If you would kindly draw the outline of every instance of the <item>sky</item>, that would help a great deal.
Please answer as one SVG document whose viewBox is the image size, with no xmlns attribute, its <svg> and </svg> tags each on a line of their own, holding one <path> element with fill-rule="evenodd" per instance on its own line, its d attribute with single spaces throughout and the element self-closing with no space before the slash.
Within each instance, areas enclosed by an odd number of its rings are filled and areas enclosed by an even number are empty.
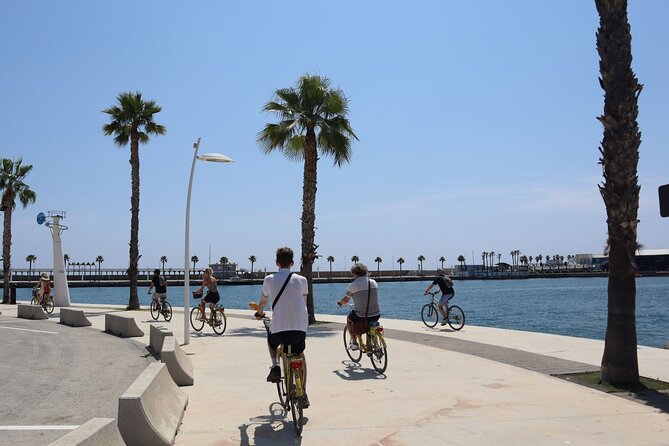
<svg viewBox="0 0 669 446">
<path fill-rule="evenodd" d="M 276 247 L 291 246 L 299 259 L 301 231 L 302 166 L 278 153 L 264 155 L 256 141 L 258 132 L 277 117 L 261 111 L 277 89 L 291 87 L 306 73 L 328 77 L 349 98 L 349 120 L 360 141 L 354 141 L 352 162 L 337 168 L 328 157 L 319 160 L 316 217 L 318 255 L 314 270 L 328 270 L 327 256 L 334 256 L 333 270 L 349 269 L 354 255 L 375 270 L 374 258 L 382 258 L 381 269 L 398 269 L 397 258 L 404 258 L 403 270 L 418 268 L 418 256 L 425 256 L 424 268 L 436 268 L 442 255 L 450 266 L 463 254 L 469 263 L 481 263 L 482 251 L 502 253 L 501 261 L 511 262 L 511 250 L 532 257 L 604 252 L 607 213 L 597 187 L 603 181 L 598 149 L 604 132 L 596 118 L 603 110 L 595 37 L 599 21 L 594 1 L 476 0 L 370 1 L 199 1 L 195 2 L 118 0 L 114 2 L 0 0 L 0 157 L 20 158 L 34 168 L 25 181 L 37 195 L 37 202 L 23 209 L 19 204 L 13 216 L 12 267 L 27 268 L 26 255 L 37 255 L 36 270 L 52 266 L 51 236 L 47 228 L 36 223 L 36 214 L 53 210 L 66 210 L 63 250 L 73 262 L 92 262 L 98 256 L 104 257 L 103 267 L 127 268 L 130 233 L 130 179 L 129 148 L 119 148 L 101 130 L 109 117 L 101 111 L 115 104 L 118 93 L 139 91 L 163 108 L 154 118 L 168 130 L 141 147 L 140 268 L 158 267 L 161 255 L 169 258 L 166 267 L 183 267 L 186 196 L 195 139 L 202 137 L 200 153 L 219 152 L 235 160 L 232 164 L 197 162 L 193 184 L 189 256 L 216 263 L 223 256 L 249 270 L 251 254 L 257 257 L 254 269 L 273 270 Z M 646 0 L 629 2 L 634 71 L 644 88 L 639 100 L 639 124 L 642 140 L 638 173 L 641 188 L 638 239 L 648 249 L 668 248 L 669 221 L 660 218 L 657 187 L 669 182 L 669 72 L 668 1 Z"/>
</svg>

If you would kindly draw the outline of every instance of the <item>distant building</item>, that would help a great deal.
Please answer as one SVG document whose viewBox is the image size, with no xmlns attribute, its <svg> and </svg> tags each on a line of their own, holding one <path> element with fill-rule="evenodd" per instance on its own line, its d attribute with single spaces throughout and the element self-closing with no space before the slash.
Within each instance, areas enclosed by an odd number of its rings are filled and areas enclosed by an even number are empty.
<svg viewBox="0 0 669 446">
<path fill-rule="evenodd" d="M 637 251 L 635 257 L 635 261 L 638 271 L 669 271 L 669 249 L 646 249 Z M 575 257 L 575 264 L 582 265 L 596 269 L 608 270 L 608 255 L 586 254 L 577 254 Z"/>
<path fill-rule="evenodd" d="M 208 265 L 213 269 L 214 277 L 218 279 L 231 279 L 237 277 L 237 263 L 226 263 L 225 265 L 218 263 L 216 264 L 212 264 Z"/>
</svg>

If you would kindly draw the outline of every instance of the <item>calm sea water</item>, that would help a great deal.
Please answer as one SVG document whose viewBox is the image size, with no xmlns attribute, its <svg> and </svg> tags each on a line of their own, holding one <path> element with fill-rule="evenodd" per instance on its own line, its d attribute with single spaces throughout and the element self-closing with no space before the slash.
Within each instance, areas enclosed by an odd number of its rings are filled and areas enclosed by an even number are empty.
<svg viewBox="0 0 669 446">
<path fill-rule="evenodd" d="M 455 281 L 456 296 L 450 302 L 458 305 L 466 312 L 466 324 L 565 335 L 603 340 L 606 328 L 607 294 L 607 278 L 560 278 L 555 279 L 497 280 L 477 280 Z M 639 344 L 657 347 L 669 344 L 669 278 L 657 277 L 637 278 L 637 335 Z M 420 309 L 427 299 L 421 295 L 430 282 L 380 282 L 380 303 L 383 317 L 420 321 Z M 87 287 L 70 289 L 71 302 L 78 303 L 128 304 L 128 288 L 106 288 Z M 338 308 L 335 302 L 344 295 L 347 284 L 316 284 L 314 288 L 316 313 L 345 314 L 344 310 Z M 259 300 L 261 285 L 219 286 L 223 304 L 226 308 L 247 309 L 249 300 Z M 168 287 L 169 300 L 176 306 L 183 306 L 184 287 Z M 151 298 L 146 294 L 147 288 L 140 288 L 140 304 L 147 307 Z M 21 300 L 30 300 L 30 289 L 17 289 L 17 297 Z"/>
</svg>

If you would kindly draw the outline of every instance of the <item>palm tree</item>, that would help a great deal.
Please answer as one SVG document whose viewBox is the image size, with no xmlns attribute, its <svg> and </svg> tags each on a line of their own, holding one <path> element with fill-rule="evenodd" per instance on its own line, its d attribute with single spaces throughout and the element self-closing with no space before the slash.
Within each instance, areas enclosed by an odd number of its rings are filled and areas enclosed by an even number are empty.
<svg viewBox="0 0 669 446">
<path fill-rule="evenodd" d="M 356 255 L 355 255 L 351 257 L 351 261 L 354 263 L 357 263 L 359 261 L 359 257 Z"/>
<path fill-rule="evenodd" d="M 422 255 L 419 255 L 417 259 L 419 261 L 420 265 L 420 271 L 422 274 L 423 268 L 423 262 L 425 259 L 426 258 Z"/>
<path fill-rule="evenodd" d="M 603 166 L 604 182 L 599 187 L 607 212 L 609 274 L 608 279 L 608 313 L 604 352 L 601 367 L 601 379 L 605 382 L 630 385 L 639 382 L 635 308 L 636 293 L 634 255 L 638 248 L 637 235 L 639 192 L 637 169 L 641 139 L 637 121 L 638 109 L 638 97 L 642 89 L 632 70 L 631 34 L 627 16 L 627 0 L 594 0 L 601 20 L 597 35 L 597 47 L 600 57 L 600 84 L 604 91 L 604 114 L 598 118 L 604 127 L 600 162 Z"/>
<path fill-rule="evenodd" d="M 255 255 L 251 255 L 248 260 L 251 262 L 251 275 L 253 275 L 254 265 L 254 264 L 257 260 L 256 256 Z"/>
<path fill-rule="evenodd" d="M 66 271 L 69 267 L 70 263 L 70 258 L 68 254 L 64 254 L 63 259 L 66 266 Z"/>
<path fill-rule="evenodd" d="M 443 265 L 446 260 L 444 256 L 441 256 L 438 260 L 441 264 L 441 269 L 443 269 L 444 265 Z"/>
<path fill-rule="evenodd" d="M 464 269 L 465 264 L 465 260 L 466 260 L 464 255 L 459 255 L 457 259 L 457 261 L 461 263 L 462 268 Z M 442 267 L 443 269 L 443 264 Z"/>
<path fill-rule="evenodd" d="M 226 266 L 229 262 L 229 259 L 226 257 L 224 256 L 219 259 L 219 262 L 222 266 L 223 264 L 223 278 L 227 277 L 226 276 Z"/>
<path fill-rule="evenodd" d="M 31 277 L 32 273 L 32 265 L 37 259 L 37 257 L 35 255 L 31 254 L 26 257 L 26 260 L 29 264 L 29 278 Z"/>
<path fill-rule="evenodd" d="M 149 135 L 162 135 L 166 133 L 165 127 L 154 122 L 154 115 L 160 112 L 161 108 L 153 100 L 144 101 L 140 92 L 124 92 L 117 95 L 117 104 L 102 111 L 110 116 L 110 123 L 103 125 L 103 133 L 107 136 L 114 135 L 114 142 L 119 147 L 130 145 L 131 187 L 131 221 L 129 251 L 129 265 L 128 272 L 130 283 L 130 292 L 128 309 L 140 309 L 137 291 L 139 252 L 139 243 L 138 239 L 139 229 L 140 177 L 139 145 L 149 143 Z"/>
<path fill-rule="evenodd" d="M 397 263 L 399 264 L 400 270 L 400 275 L 401 277 L 402 267 L 403 263 L 405 263 L 405 261 L 401 256 L 399 259 L 398 257 Z"/>
<path fill-rule="evenodd" d="M 315 322 L 313 295 L 313 263 L 316 258 L 315 229 L 315 210 L 317 183 L 317 162 L 320 154 L 333 157 L 335 165 L 339 166 L 351 160 L 351 141 L 357 138 L 350 125 L 348 118 L 348 101 L 341 89 L 332 89 L 330 79 L 319 76 L 306 75 L 300 78 L 295 88 L 283 88 L 275 91 L 275 100 L 268 102 L 262 110 L 277 113 L 281 120 L 276 124 L 267 124 L 259 134 L 257 139 L 266 154 L 278 149 L 290 160 L 303 161 L 302 236 L 301 272 L 307 278 L 308 286 L 307 306 L 310 324 Z"/>
<path fill-rule="evenodd" d="M 376 257 L 374 261 L 377 263 L 377 277 L 380 277 L 380 264 L 383 261 L 381 257 Z"/>
<path fill-rule="evenodd" d="M 103 256 L 100 255 L 96 257 L 95 261 L 98 265 L 98 276 L 100 275 L 101 269 L 101 263 L 105 261 L 104 260 Z"/>
<path fill-rule="evenodd" d="M 199 262 L 199 258 L 195 255 L 190 258 L 192 259 L 190 259 L 193 264 L 193 271 L 195 271 L 196 263 Z"/>
<path fill-rule="evenodd" d="M 3 227 L 3 249 L 2 253 L 3 267 L 3 295 L 2 304 L 8 303 L 15 304 L 15 298 L 12 298 L 10 303 L 10 292 L 9 287 L 11 263 L 11 241 L 12 237 L 11 228 L 11 224 L 12 214 L 15 208 L 17 197 L 24 208 L 36 201 L 36 195 L 24 181 L 25 177 L 29 174 L 32 169 L 32 165 L 22 165 L 22 159 L 12 160 L 3 157 L 0 175 L 0 209 L 4 210 Z"/>
<path fill-rule="evenodd" d="M 160 261 L 162 265 L 162 270 L 164 276 L 165 273 L 165 263 L 169 262 L 168 261 L 168 258 L 165 256 L 161 256 L 159 261 Z"/>
<path fill-rule="evenodd" d="M 329 262 L 330 278 L 332 274 L 332 264 L 335 260 L 336 259 L 332 256 L 328 256 L 327 258 L 328 264 Z"/>
</svg>

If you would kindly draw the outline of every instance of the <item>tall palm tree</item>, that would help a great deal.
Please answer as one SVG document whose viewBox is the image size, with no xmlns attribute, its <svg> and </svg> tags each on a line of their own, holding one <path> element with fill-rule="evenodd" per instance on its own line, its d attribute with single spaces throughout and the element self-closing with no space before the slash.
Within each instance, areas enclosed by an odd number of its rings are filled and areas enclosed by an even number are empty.
<svg viewBox="0 0 669 446">
<path fill-rule="evenodd" d="M 331 88 L 331 81 L 327 78 L 315 75 L 305 75 L 299 79 L 295 88 L 283 88 L 275 91 L 275 100 L 268 102 L 262 110 L 278 114 L 280 121 L 275 124 L 267 124 L 259 134 L 257 139 L 266 154 L 276 150 L 281 151 L 289 159 L 303 162 L 303 183 L 301 261 L 301 272 L 307 278 L 308 286 L 307 306 L 310 324 L 315 322 L 313 295 L 313 263 L 317 256 L 315 240 L 315 210 L 317 183 L 317 162 L 320 154 L 333 157 L 335 165 L 339 166 L 351 160 L 351 141 L 357 138 L 348 120 L 348 100 L 340 89 Z"/>
<path fill-rule="evenodd" d="M 223 256 L 219 258 L 219 265 L 220 263 L 223 267 L 223 278 L 227 277 L 226 276 L 226 266 L 229 262 L 229 260 L 227 257 Z"/>
<path fill-rule="evenodd" d="M 196 263 L 199 262 L 199 258 L 195 255 L 190 258 L 192 259 L 190 259 L 193 264 L 193 271 L 195 271 Z"/>
<path fill-rule="evenodd" d="M 64 254 L 63 259 L 66 266 L 66 271 L 69 268 L 70 264 L 70 258 L 68 254 Z"/>
<path fill-rule="evenodd" d="M 98 276 L 100 275 L 101 269 L 101 263 L 105 262 L 103 256 L 99 255 L 98 255 L 95 260 L 95 261 L 98 265 Z"/>
<path fill-rule="evenodd" d="M 397 262 L 399 265 L 400 271 L 400 275 L 401 277 L 402 267 L 403 263 L 405 263 L 405 261 L 401 256 L 400 258 L 398 258 Z"/>
<path fill-rule="evenodd" d="M 162 270 L 164 276 L 165 273 L 165 263 L 169 262 L 168 261 L 168 258 L 165 256 L 161 256 L 159 261 L 160 261 L 162 265 Z"/>
<path fill-rule="evenodd" d="M 441 256 L 438 260 L 441 264 L 441 269 L 443 269 L 444 265 L 444 263 L 446 260 L 444 256 Z"/>
<path fill-rule="evenodd" d="M 464 269 L 465 264 L 465 260 L 466 260 L 464 255 L 459 255 L 457 259 L 457 261 L 461 263 L 461 264 Z M 443 264 L 442 267 L 443 269 Z"/>
<path fill-rule="evenodd" d="M 253 275 L 254 268 L 254 264 L 257 260 L 256 256 L 255 255 L 251 255 L 248 260 L 251 262 L 251 275 Z"/>
<path fill-rule="evenodd" d="M 355 255 L 351 257 L 351 261 L 354 263 L 357 263 L 359 261 L 359 257 L 356 255 Z"/>
<path fill-rule="evenodd" d="M 380 277 L 380 264 L 383 261 L 381 257 L 376 257 L 374 261 L 377 263 L 377 277 Z"/>
<path fill-rule="evenodd" d="M 117 95 L 117 104 L 102 111 L 110 116 L 110 122 L 103 126 L 103 133 L 108 136 L 114 135 L 114 142 L 119 147 L 130 145 L 131 187 L 131 221 L 129 251 L 129 265 L 128 272 L 130 283 L 130 292 L 128 309 L 139 309 L 139 302 L 137 286 L 138 278 L 139 246 L 138 236 L 139 230 L 140 176 L 139 145 L 148 143 L 151 135 L 162 135 L 166 133 L 166 128 L 154 121 L 154 115 L 163 110 L 152 100 L 144 101 L 140 92 L 124 92 Z"/>
<path fill-rule="evenodd" d="M 331 278 L 332 272 L 332 264 L 335 260 L 336 259 L 332 256 L 328 256 L 326 260 L 327 260 L 329 264 L 330 276 Z"/>
<path fill-rule="evenodd" d="M 419 255 L 417 259 L 419 261 L 420 267 L 420 271 L 422 274 L 423 268 L 423 262 L 425 259 L 426 258 L 422 255 Z"/>
<path fill-rule="evenodd" d="M 604 91 L 604 114 L 598 118 L 604 127 L 600 162 L 603 166 L 604 182 L 599 187 L 607 212 L 609 274 L 608 279 L 608 313 L 604 352 L 601 365 L 601 381 L 617 384 L 636 384 L 639 380 L 635 318 L 636 294 L 634 256 L 638 248 L 637 235 L 639 192 L 637 169 L 641 139 L 637 121 L 638 109 L 638 97 L 642 89 L 632 70 L 631 34 L 627 16 L 627 0 L 594 0 L 601 20 L 597 35 L 597 47 L 600 57 L 600 84 Z"/>
<path fill-rule="evenodd" d="M 32 165 L 22 165 L 22 158 L 14 160 L 4 158 L 1 160 L 0 183 L 0 208 L 4 211 L 3 226 L 3 249 L 2 253 L 3 267 L 3 295 L 2 304 L 8 303 L 15 304 L 15 298 L 12 298 L 10 303 L 10 292 L 9 287 L 11 263 L 11 224 L 12 214 L 16 205 L 17 197 L 24 208 L 36 201 L 36 195 L 24 181 L 25 177 L 32 171 Z"/>
<path fill-rule="evenodd" d="M 29 264 L 29 279 L 32 275 L 32 265 L 37 259 L 37 257 L 33 254 L 29 254 L 26 258 L 26 260 Z"/>
</svg>

